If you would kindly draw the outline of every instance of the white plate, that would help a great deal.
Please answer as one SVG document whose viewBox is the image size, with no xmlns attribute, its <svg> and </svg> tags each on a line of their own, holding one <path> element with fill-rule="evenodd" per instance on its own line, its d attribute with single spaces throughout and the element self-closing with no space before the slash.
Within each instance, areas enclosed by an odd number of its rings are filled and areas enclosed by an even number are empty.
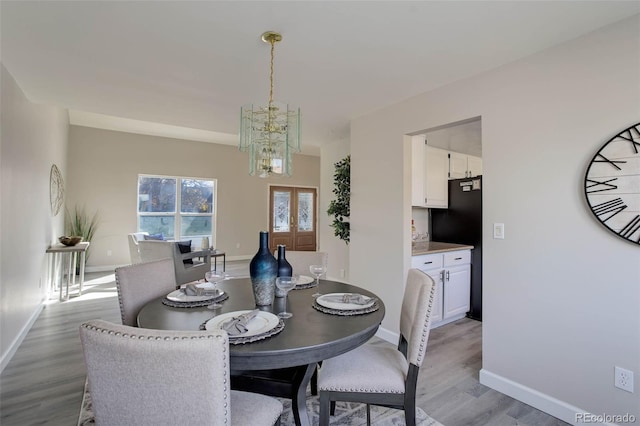
<svg viewBox="0 0 640 426">
<path fill-rule="evenodd" d="M 324 307 L 332 309 L 345 310 L 355 310 L 367 308 L 371 306 L 375 303 L 375 300 L 363 295 L 366 299 L 372 299 L 366 304 L 359 304 L 347 303 L 335 302 L 328 299 L 339 298 L 346 294 L 352 294 L 350 293 L 332 293 L 319 296 L 316 298 L 316 302 L 320 305 Z"/>
<path fill-rule="evenodd" d="M 232 336 L 229 338 L 242 337 L 249 337 L 264 333 L 276 327 L 279 322 L 279 318 L 270 312 L 260 311 L 247 325 L 247 331 L 244 333 Z M 243 310 L 222 314 L 208 320 L 205 325 L 206 330 L 220 330 L 223 323 L 228 320 L 251 311 L 252 310 Z"/>
<path fill-rule="evenodd" d="M 297 285 L 304 285 L 309 284 L 315 281 L 315 278 L 303 275 L 299 275 L 298 277 L 297 275 Z"/>
<path fill-rule="evenodd" d="M 217 296 L 212 294 L 208 295 L 199 295 L 189 296 L 184 293 L 180 290 L 175 290 L 166 296 L 168 300 L 176 302 L 196 302 L 209 300 L 214 298 Z"/>
</svg>

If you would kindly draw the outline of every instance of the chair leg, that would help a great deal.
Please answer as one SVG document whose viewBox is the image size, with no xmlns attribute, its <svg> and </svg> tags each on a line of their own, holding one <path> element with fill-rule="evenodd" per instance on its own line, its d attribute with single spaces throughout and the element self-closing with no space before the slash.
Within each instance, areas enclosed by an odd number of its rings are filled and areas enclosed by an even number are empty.
<svg viewBox="0 0 640 426">
<path fill-rule="evenodd" d="M 335 402 L 330 401 L 328 392 L 320 392 L 320 405 L 319 422 L 319 426 L 328 426 L 329 424 L 330 410 L 330 406 L 335 406 Z"/>
<path fill-rule="evenodd" d="M 311 394 L 315 396 L 319 395 L 318 394 L 317 384 L 318 374 L 318 369 L 316 368 L 312 377 L 311 378 Z"/>
<path fill-rule="evenodd" d="M 412 402 L 407 403 L 404 408 L 405 414 L 405 422 L 407 426 L 415 426 L 416 424 L 416 417 L 415 400 Z"/>
<path fill-rule="evenodd" d="M 367 426 L 371 426 L 371 419 L 370 404 L 366 404 L 366 410 L 367 422 Z"/>
</svg>

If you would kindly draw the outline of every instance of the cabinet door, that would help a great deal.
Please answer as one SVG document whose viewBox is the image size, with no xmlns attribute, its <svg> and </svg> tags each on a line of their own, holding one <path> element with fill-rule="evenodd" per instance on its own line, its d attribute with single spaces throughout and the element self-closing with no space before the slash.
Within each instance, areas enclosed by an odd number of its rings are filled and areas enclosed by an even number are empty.
<svg viewBox="0 0 640 426">
<path fill-rule="evenodd" d="M 468 177 L 468 173 L 467 155 L 459 153 L 453 152 L 449 152 L 449 179 L 457 179 L 464 178 Z"/>
<path fill-rule="evenodd" d="M 412 157 L 412 167 L 411 172 L 412 180 L 411 182 L 412 206 L 425 207 L 425 201 L 425 140 L 424 135 L 420 136 L 412 136 L 412 147 L 411 151 Z"/>
<path fill-rule="evenodd" d="M 468 156 L 467 162 L 468 168 L 468 173 L 469 177 L 473 177 L 482 175 L 483 170 L 482 163 L 482 158 L 473 156 Z"/>
<path fill-rule="evenodd" d="M 449 268 L 444 271 L 444 281 L 443 285 L 444 289 L 443 318 L 445 319 L 457 315 L 467 313 L 470 309 L 470 265 L 458 266 L 460 267 Z"/>
<path fill-rule="evenodd" d="M 443 208 L 448 208 L 448 152 L 441 149 L 431 147 L 427 145 L 425 148 L 425 168 L 426 174 L 425 203 L 426 207 Z"/>
</svg>

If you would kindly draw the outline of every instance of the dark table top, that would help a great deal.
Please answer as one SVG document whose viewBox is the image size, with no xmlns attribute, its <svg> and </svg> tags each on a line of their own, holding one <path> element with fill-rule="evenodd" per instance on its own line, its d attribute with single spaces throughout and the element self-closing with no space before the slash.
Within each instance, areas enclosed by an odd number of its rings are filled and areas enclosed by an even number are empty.
<svg viewBox="0 0 640 426">
<path fill-rule="evenodd" d="M 369 340 L 376 332 L 385 314 L 385 308 L 382 300 L 377 300 L 380 307 L 376 312 L 361 315 L 349 316 L 332 315 L 320 312 L 312 307 L 314 299 L 311 295 L 318 291 L 317 286 L 307 289 L 290 291 L 288 295 L 287 311 L 292 312 L 294 317 L 284 320 L 285 328 L 279 334 L 257 342 L 230 346 L 231 369 L 236 370 L 259 370 L 283 368 L 314 363 L 349 351 Z M 138 325 L 142 328 L 176 330 L 198 330 L 201 324 L 215 316 L 223 313 L 256 308 L 249 277 L 227 280 L 219 284 L 219 288 L 228 293 L 229 297 L 223 304 L 222 308 L 211 310 L 206 307 L 192 308 L 174 308 L 162 304 L 163 297 L 154 300 L 145 305 L 138 315 Z M 356 286 L 332 281 L 320 280 L 319 293 L 357 293 L 377 298 L 375 294 Z M 259 309 L 276 314 L 284 310 L 284 298 L 275 298 L 274 304 Z"/>
</svg>

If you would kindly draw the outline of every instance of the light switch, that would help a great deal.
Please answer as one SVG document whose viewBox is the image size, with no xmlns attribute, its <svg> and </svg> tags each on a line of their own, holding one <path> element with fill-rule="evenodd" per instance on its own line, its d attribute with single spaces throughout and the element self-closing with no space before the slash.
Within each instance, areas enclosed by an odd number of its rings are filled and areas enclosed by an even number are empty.
<svg viewBox="0 0 640 426">
<path fill-rule="evenodd" d="M 493 228 L 493 238 L 496 239 L 504 239 L 504 223 L 494 223 Z"/>
</svg>

